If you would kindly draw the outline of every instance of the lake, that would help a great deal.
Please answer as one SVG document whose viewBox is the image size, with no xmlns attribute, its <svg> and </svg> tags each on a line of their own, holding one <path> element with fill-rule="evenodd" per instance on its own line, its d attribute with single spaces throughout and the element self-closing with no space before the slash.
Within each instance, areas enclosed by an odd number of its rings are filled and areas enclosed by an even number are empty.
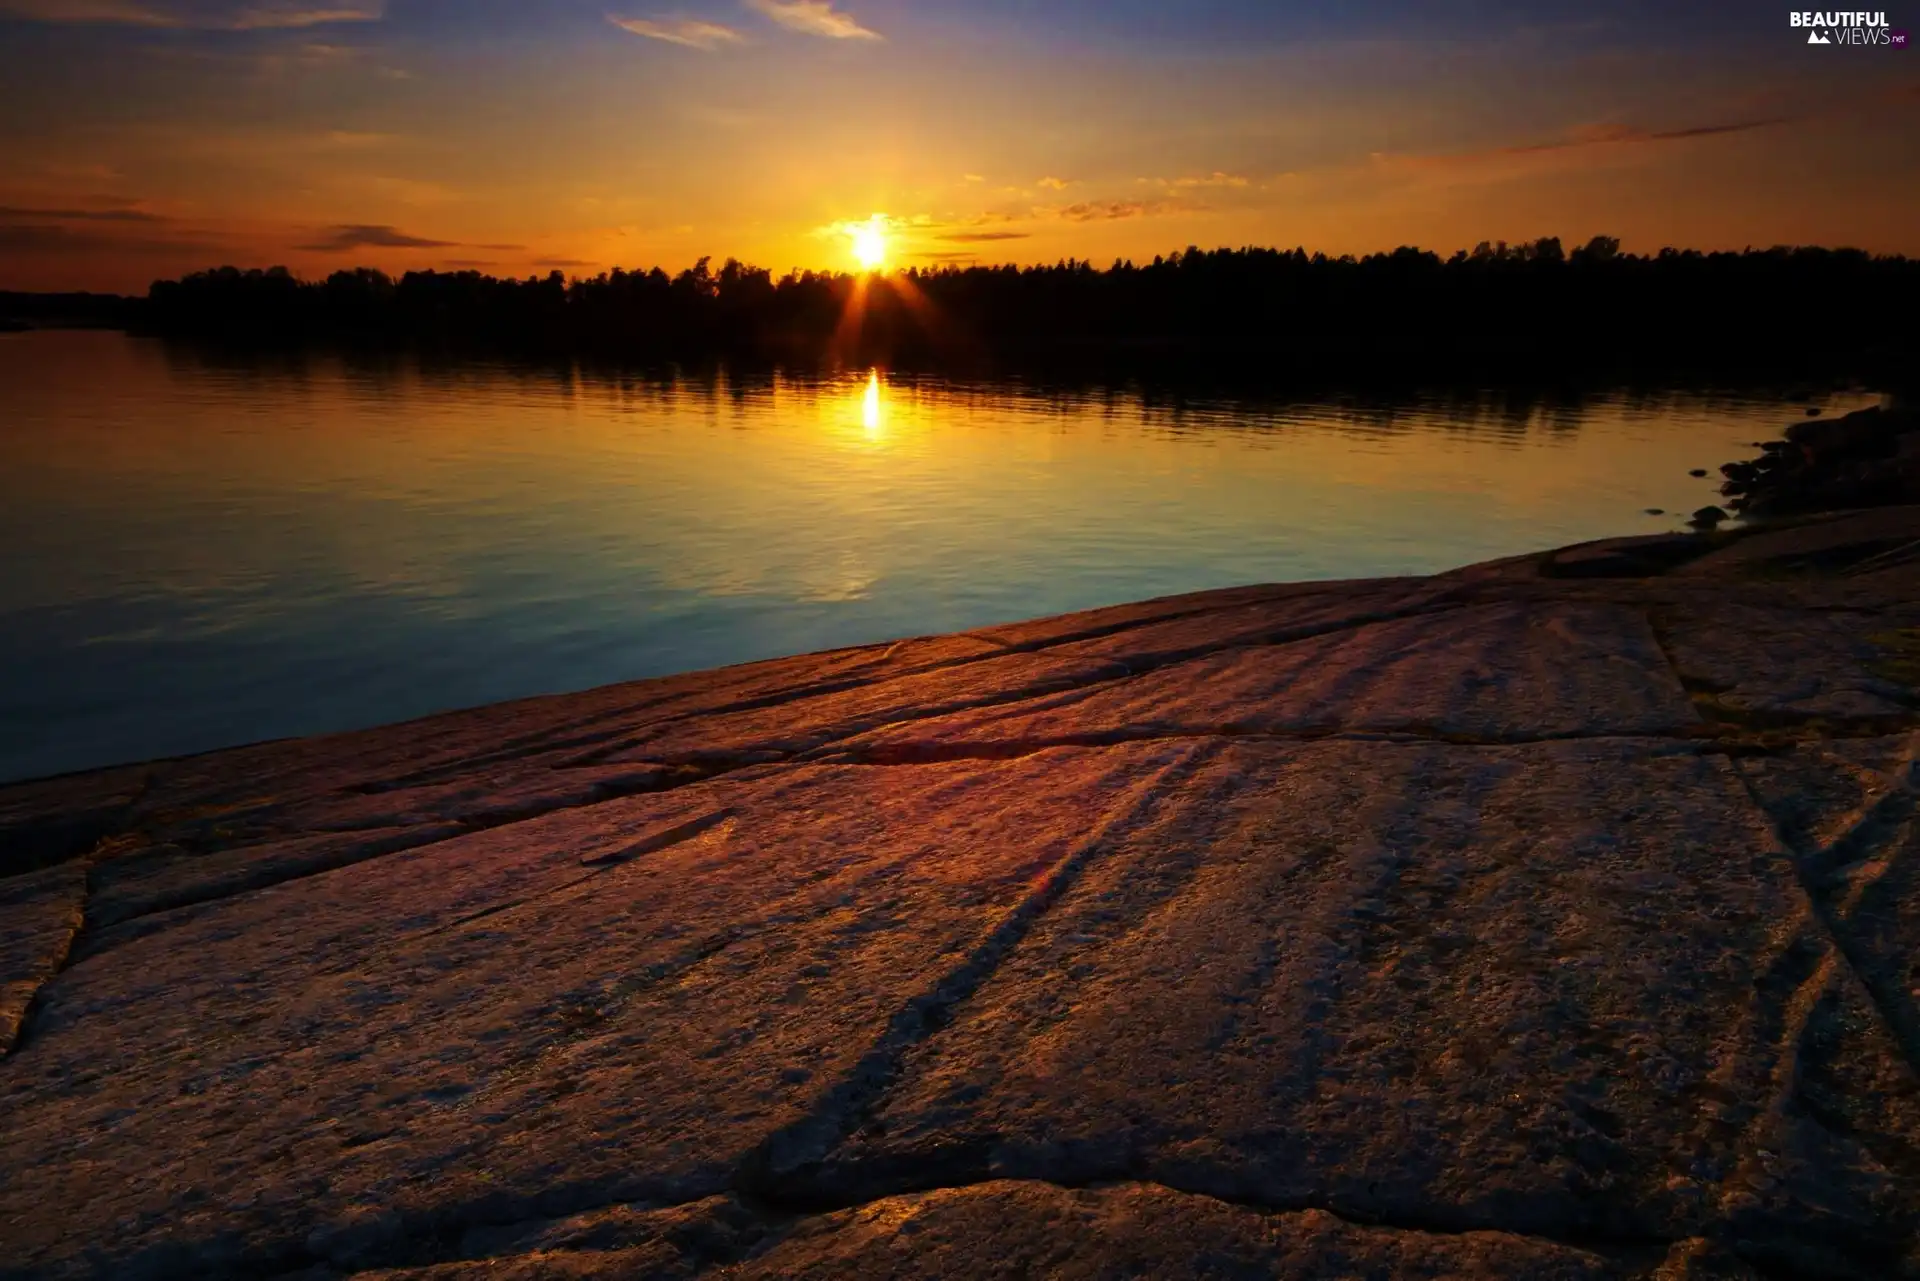
<svg viewBox="0 0 1920 1281">
<path fill-rule="evenodd" d="M 1618 391 L 1552 397 L 1509 392 L 1238 397 L 1154 388 L 953 381 L 885 373 L 699 375 L 314 355 L 241 359 L 108 332 L 42 331 L 0 337 L 0 780 L 402 719 L 450 708 L 818 649 L 966 628 L 1159 595 L 1253 582 L 1411 574 L 1598 537 L 1667 530 L 1718 491 L 1687 471 L 1744 456 L 1805 412 L 1778 392 Z M 1820 393 L 1830 414 L 1878 401 L 1863 392 Z"/>
</svg>

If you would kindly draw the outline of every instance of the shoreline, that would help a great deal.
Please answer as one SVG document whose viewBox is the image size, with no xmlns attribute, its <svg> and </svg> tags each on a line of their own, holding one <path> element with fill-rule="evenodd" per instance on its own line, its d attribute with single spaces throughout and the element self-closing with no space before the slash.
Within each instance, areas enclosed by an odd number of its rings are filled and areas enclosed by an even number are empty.
<svg viewBox="0 0 1920 1281">
<path fill-rule="evenodd" d="M 85 766 L 0 781 L 0 792 L 121 770 L 189 762 L 226 753 L 307 741 L 386 733 L 497 709 L 592 697 L 614 690 L 723 678 L 752 669 L 779 668 L 988 634 L 1000 630 L 1104 615 L 1126 616 L 1189 603 L 1195 613 L 1208 611 L 1212 598 L 1235 599 L 1249 593 L 1338 591 L 1379 585 L 1478 575 L 1511 566 L 1535 566 L 1542 578 L 1617 577 L 1660 573 L 1752 536 L 1867 514 L 1870 508 L 1857 511 L 1795 512 L 1689 525 L 1678 511 L 1664 514 L 1677 528 L 1649 534 L 1612 535 L 1423 574 L 1414 573 L 1365 578 L 1292 580 L 1177 592 L 952 632 L 892 637 L 611 682 L 582 689 L 539 693 L 447 708 L 346 729 L 284 734 L 185 752 Z"/>
</svg>

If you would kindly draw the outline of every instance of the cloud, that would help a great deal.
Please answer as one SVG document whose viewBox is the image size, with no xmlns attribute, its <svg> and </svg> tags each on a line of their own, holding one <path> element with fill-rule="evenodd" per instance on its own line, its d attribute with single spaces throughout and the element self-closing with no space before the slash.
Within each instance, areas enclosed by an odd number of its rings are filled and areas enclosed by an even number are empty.
<svg viewBox="0 0 1920 1281">
<path fill-rule="evenodd" d="M 0 223 L 0 253 L 21 252 L 38 254 L 45 253 L 114 251 L 130 253 L 206 252 L 215 247 L 218 242 L 192 235 L 169 239 L 118 236 L 94 227 L 74 228 L 50 224 L 26 223 Z"/>
<path fill-rule="evenodd" d="M 952 232 L 940 235 L 938 239 L 946 242 L 959 243 L 979 243 L 1029 238 L 1030 233 L 1017 231 L 1005 230 L 1001 231 Z"/>
<path fill-rule="evenodd" d="M 583 267 L 597 265 L 594 261 L 575 258 L 557 257 L 535 259 L 531 265 L 538 267 L 557 268 Z"/>
<path fill-rule="evenodd" d="M 863 26 L 851 16 L 834 9 L 828 0 L 746 0 L 749 6 L 780 25 L 802 33 L 836 39 L 879 40 L 883 38 L 876 32 Z"/>
<path fill-rule="evenodd" d="M 37 22 L 83 24 L 101 23 L 153 26 L 180 25 L 163 14 L 141 5 L 119 0 L 0 0 L 0 15 Z"/>
<path fill-rule="evenodd" d="M 814 228 L 811 233 L 815 238 L 842 239 L 875 228 L 884 231 L 902 226 L 912 220 L 891 217 L 885 213 L 877 211 L 865 219 L 842 220 Z"/>
<path fill-rule="evenodd" d="M 1414 169 L 1497 167 L 1499 162 L 1547 157 L 1612 148 L 1626 148 L 1775 129 L 1835 118 L 1856 119 L 1860 111 L 1920 99 L 1920 84 L 1905 84 L 1834 98 L 1821 106 L 1778 114 L 1746 116 L 1691 126 L 1657 129 L 1611 123 L 1594 124 L 1575 128 L 1559 139 L 1459 153 L 1435 154 L 1375 153 L 1369 158 L 1375 163 Z"/>
<path fill-rule="evenodd" d="M 1748 132 L 1794 124 L 1809 117 L 1788 115 L 1763 117 L 1660 130 L 1613 124 L 1590 125 L 1576 129 L 1563 138 L 1545 142 L 1510 146 L 1470 152 L 1424 155 L 1374 153 L 1374 161 L 1407 168 L 1448 168 L 1469 167 L 1503 160 L 1539 157 L 1594 148 L 1641 145 Z"/>
<path fill-rule="evenodd" d="M 1188 190 L 1208 188 L 1248 188 L 1252 181 L 1244 176 L 1215 170 L 1212 174 L 1200 176 L 1184 176 L 1171 179 L 1160 177 L 1135 179 L 1138 184 L 1168 190 Z"/>
<path fill-rule="evenodd" d="M 963 174 L 963 181 L 970 184 L 981 183 L 986 180 L 982 175 L 971 173 Z"/>
<path fill-rule="evenodd" d="M 384 15 L 383 0 L 363 0 L 359 3 L 314 4 L 288 0 L 256 0 L 252 3 L 235 3 L 231 0 L 0 0 L 0 15 L 40 22 L 66 24 L 103 24 L 238 31 L 295 29 L 340 23 L 380 21 Z"/>
<path fill-rule="evenodd" d="M 289 29 L 341 23 L 376 22 L 384 18 L 384 5 L 379 3 L 346 7 L 320 8 L 297 5 L 276 5 L 255 7 L 243 10 L 230 25 L 237 30 L 272 29 Z"/>
<path fill-rule="evenodd" d="M 1176 206 L 1167 202 L 1113 201 L 1109 202 L 1085 202 L 1052 210 L 1059 218 L 1075 222 L 1117 220 L 1150 216 L 1168 212 L 1193 210 L 1195 206 L 1187 205 Z"/>
<path fill-rule="evenodd" d="M 77 209 L 49 209 L 0 206 L 0 221 L 45 220 L 74 220 L 125 223 L 154 223 L 166 221 L 161 215 L 124 207 L 97 210 Z"/>
<path fill-rule="evenodd" d="M 1038 179 L 1037 186 L 1054 190 L 1063 190 L 1074 181 L 1051 176 Z"/>
<path fill-rule="evenodd" d="M 336 252 L 368 247 L 383 248 L 431 248 L 450 247 L 458 243 L 406 235 L 390 225 L 339 225 L 329 229 L 325 238 L 315 243 L 296 246 L 305 251 Z"/>
<path fill-rule="evenodd" d="M 1665 130 L 1645 130 L 1627 126 L 1611 125 L 1593 126 L 1576 131 L 1570 138 L 1553 142 L 1501 149 L 1501 154 L 1518 155 L 1591 146 L 1658 142 L 1752 131 L 1792 123 L 1795 117 L 1778 116 Z"/>
<path fill-rule="evenodd" d="M 659 19 L 622 17 L 610 14 L 606 17 L 613 25 L 638 36 L 702 50 L 713 50 L 724 44 L 737 43 L 742 39 L 737 31 L 724 25 L 690 18 L 667 18 Z"/>
<path fill-rule="evenodd" d="M 1174 179 L 1170 185 L 1177 189 L 1200 188 L 1243 188 L 1249 185 L 1249 179 L 1240 175 L 1216 171 L 1209 175 L 1198 177 L 1191 176 Z"/>
</svg>

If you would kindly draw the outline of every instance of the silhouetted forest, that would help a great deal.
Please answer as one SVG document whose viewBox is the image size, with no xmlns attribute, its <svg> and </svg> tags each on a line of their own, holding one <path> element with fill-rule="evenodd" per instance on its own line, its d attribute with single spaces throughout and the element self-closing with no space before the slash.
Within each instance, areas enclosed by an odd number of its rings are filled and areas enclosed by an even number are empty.
<svg viewBox="0 0 1920 1281">
<path fill-rule="evenodd" d="M 715 272 L 707 259 L 680 273 L 614 270 L 591 278 L 498 279 L 476 272 L 411 271 L 397 280 L 366 267 L 307 282 L 284 270 L 217 269 L 154 284 L 135 324 L 149 332 L 248 339 L 465 344 L 645 357 L 792 356 L 866 362 L 1039 356 L 1224 355 L 1306 367 L 1322 362 L 1461 362 L 1532 369 L 1627 365 L 1778 365 L 1860 360 L 1909 367 L 1919 332 L 1920 260 L 1817 248 L 1627 254 L 1613 238 L 1597 237 L 1568 253 L 1554 237 L 1518 245 L 1486 244 L 1448 258 L 1410 247 L 1358 258 L 1273 249 L 1186 250 L 1145 264 L 1068 261 L 1037 267 L 938 267 L 877 276 L 800 272 L 782 277 L 730 260 Z"/>
</svg>

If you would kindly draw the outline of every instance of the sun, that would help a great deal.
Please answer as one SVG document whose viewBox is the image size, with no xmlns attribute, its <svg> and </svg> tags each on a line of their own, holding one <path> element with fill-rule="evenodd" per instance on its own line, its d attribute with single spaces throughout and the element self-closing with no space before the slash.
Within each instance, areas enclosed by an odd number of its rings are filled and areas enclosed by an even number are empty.
<svg viewBox="0 0 1920 1281">
<path fill-rule="evenodd" d="M 877 270 L 885 261 L 887 250 L 884 219 L 877 215 L 865 223 L 854 226 L 851 231 L 851 246 L 853 254 L 864 270 Z"/>
</svg>

